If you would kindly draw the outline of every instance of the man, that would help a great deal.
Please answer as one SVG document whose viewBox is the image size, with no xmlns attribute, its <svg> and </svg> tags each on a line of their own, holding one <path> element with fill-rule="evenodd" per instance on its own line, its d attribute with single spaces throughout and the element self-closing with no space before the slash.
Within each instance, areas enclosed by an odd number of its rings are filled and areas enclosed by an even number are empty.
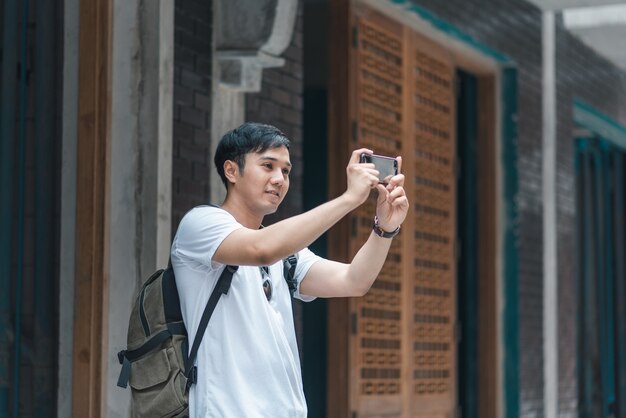
<svg viewBox="0 0 626 418">
<path fill-rule="evenodd" d="M 171 254 L 184 319 L 192 342 L 204 308 L 219 276 L 226 265 L 240 266 L 234 276 L 230 290 L 217 305 L 198 351 L 197 363 L 198 381 L 190 390 L 190 417 L 306 417 L 307 413 L 288 287 L 283 277 L 282 259 L 297 253 L 298 260 L 295 274 L 298 284 L 294 296 L 306 302 L 317 297 L 362 296 L 367 292 L 383 266 L 392 240 L 406 216 L 409 205 L 403 187 L 403 174 L 392 177 L 386 186 L 378 183 L 378 173 L 373 164 L 359 164 L 360 154 L 373 152 L 364 148 L 354 151 L 347 167 L 347 190 L 341 196 L 306 212 L 261 229 L 264 216 L 275 212 L 288 192 L 291 167 L 288 139 L 276 128 L 266 125 L 247 123 L 224 135 L 216 150 L 215 163 L 219 174 L 227 189 L 227 196 L 221 208 L 206 206 L 194 208 L 182 219 L 172 245 Z M 374 187 L 378 192 L 375 229 L 349 265 L 319 258 L 306 248 L 344 216 L 364 202 Z"/>
</svg>

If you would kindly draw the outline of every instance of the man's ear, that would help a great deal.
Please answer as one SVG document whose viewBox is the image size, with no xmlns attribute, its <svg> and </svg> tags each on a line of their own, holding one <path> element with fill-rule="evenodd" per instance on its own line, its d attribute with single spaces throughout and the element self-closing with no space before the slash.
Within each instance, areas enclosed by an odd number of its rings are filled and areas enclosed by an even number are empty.
<svg viewBox="0 0 626 418">
<path fill-rule="evenodd" d="M 237 163 L 231 160 L 226 160 L 224 163 L 224 173 L 227 180 L 231 183 L 236 183 L 236 179 L 238 170 L 238 166 Z"/>
</svg>

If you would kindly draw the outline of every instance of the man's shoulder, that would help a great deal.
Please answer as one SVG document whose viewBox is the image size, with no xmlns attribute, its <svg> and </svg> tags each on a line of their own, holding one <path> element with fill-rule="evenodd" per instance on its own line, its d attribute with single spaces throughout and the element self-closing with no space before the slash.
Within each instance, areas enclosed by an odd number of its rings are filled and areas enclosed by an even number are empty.
<svg viewBox="0 0 626 418">
<path fill-rule="evenodd" d="M 199 233 L 204 234 L 209 229 L 217 228 L 219 231 L 223 228 L 231 228 L 238 224 L 235 219 L 227 212 L 219 207 L 207 206 L 197 206 L 187 212 L 181 220 L 177 229 L 177 236 L 189 238 L 195 236 Z"/>
<path fill-rule="evenodd" d="M 224 210 L 216 206 L 206 205 L 200 205 L 202 206 L 197 206 L 191 209 L 185 214 L 181 220 L 181 225 L 188 223 L 192 223 L 198 221 L 202 221 L 204 222 L 212 220 L 228 219 L 232 217 Z"/>
<path fill-rule="evenodd" d="M 212 205 L 199 205 L 190 209 L 184 216 L 184 217 L 197 215 L 200 214 L 211 213 L 224 212 L 224 210 L 218 206 Z"/>
</svg>

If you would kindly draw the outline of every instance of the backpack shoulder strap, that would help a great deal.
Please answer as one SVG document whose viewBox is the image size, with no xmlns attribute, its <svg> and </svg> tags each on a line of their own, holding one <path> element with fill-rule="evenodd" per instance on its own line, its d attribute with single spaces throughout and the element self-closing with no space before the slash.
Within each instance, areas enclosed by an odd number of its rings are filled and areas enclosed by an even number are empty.
<svg viewBox="0 0 626 418">
<path fill-rule="evenodd" d="M 294 254 L 289 256 L 283 260 L 283 274 L 284 278 L 287 283 L 290 293 L 292 298 L 297 288 L 297 282 L 295 278 L 295 271 L 297 263 L 297 256 Z M 222 208 L 218 205 L 210 203 L 209 206 L 221 209 Z"/>
<path fill-rule="evenodd" d="M 209 299 L 205 308 L 193 342 L 193 344 L 185 365 L 185 372 L 188 379 L 187 387 L 196 382 L 195 381 L 195 367 L 193 366 L 202 339 L 208 325 L 209 320 L 222 294 L 227 294 L 231 285 L 233 275 L 237 270 L 239 266 L 226 266 L 219 278 L 217 283 Z"/>
<path fill-rule="evenodd" d="M 297 262 L 297 257 L 295 254 L 289 256 L 283 260 L 283 275 L 289 289 L 292 298 L 297 288 L 297 281 L 295 278 L 295 273 Z"/>
</svg>

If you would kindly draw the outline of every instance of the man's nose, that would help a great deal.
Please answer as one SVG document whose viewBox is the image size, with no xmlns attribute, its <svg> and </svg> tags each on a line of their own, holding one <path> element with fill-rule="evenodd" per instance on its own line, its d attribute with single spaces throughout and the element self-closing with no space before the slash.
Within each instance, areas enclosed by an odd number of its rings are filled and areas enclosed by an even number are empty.
<svg viewBox="0 0 626 418">
<path fill-rule="evenodd" d="M 277 185 L 281 185 L 284 181 L 283 175 L 281 170 L 276 170 L 278 171 L 274 171 L 271 179 L 271 183 Z"/>
</svg>

